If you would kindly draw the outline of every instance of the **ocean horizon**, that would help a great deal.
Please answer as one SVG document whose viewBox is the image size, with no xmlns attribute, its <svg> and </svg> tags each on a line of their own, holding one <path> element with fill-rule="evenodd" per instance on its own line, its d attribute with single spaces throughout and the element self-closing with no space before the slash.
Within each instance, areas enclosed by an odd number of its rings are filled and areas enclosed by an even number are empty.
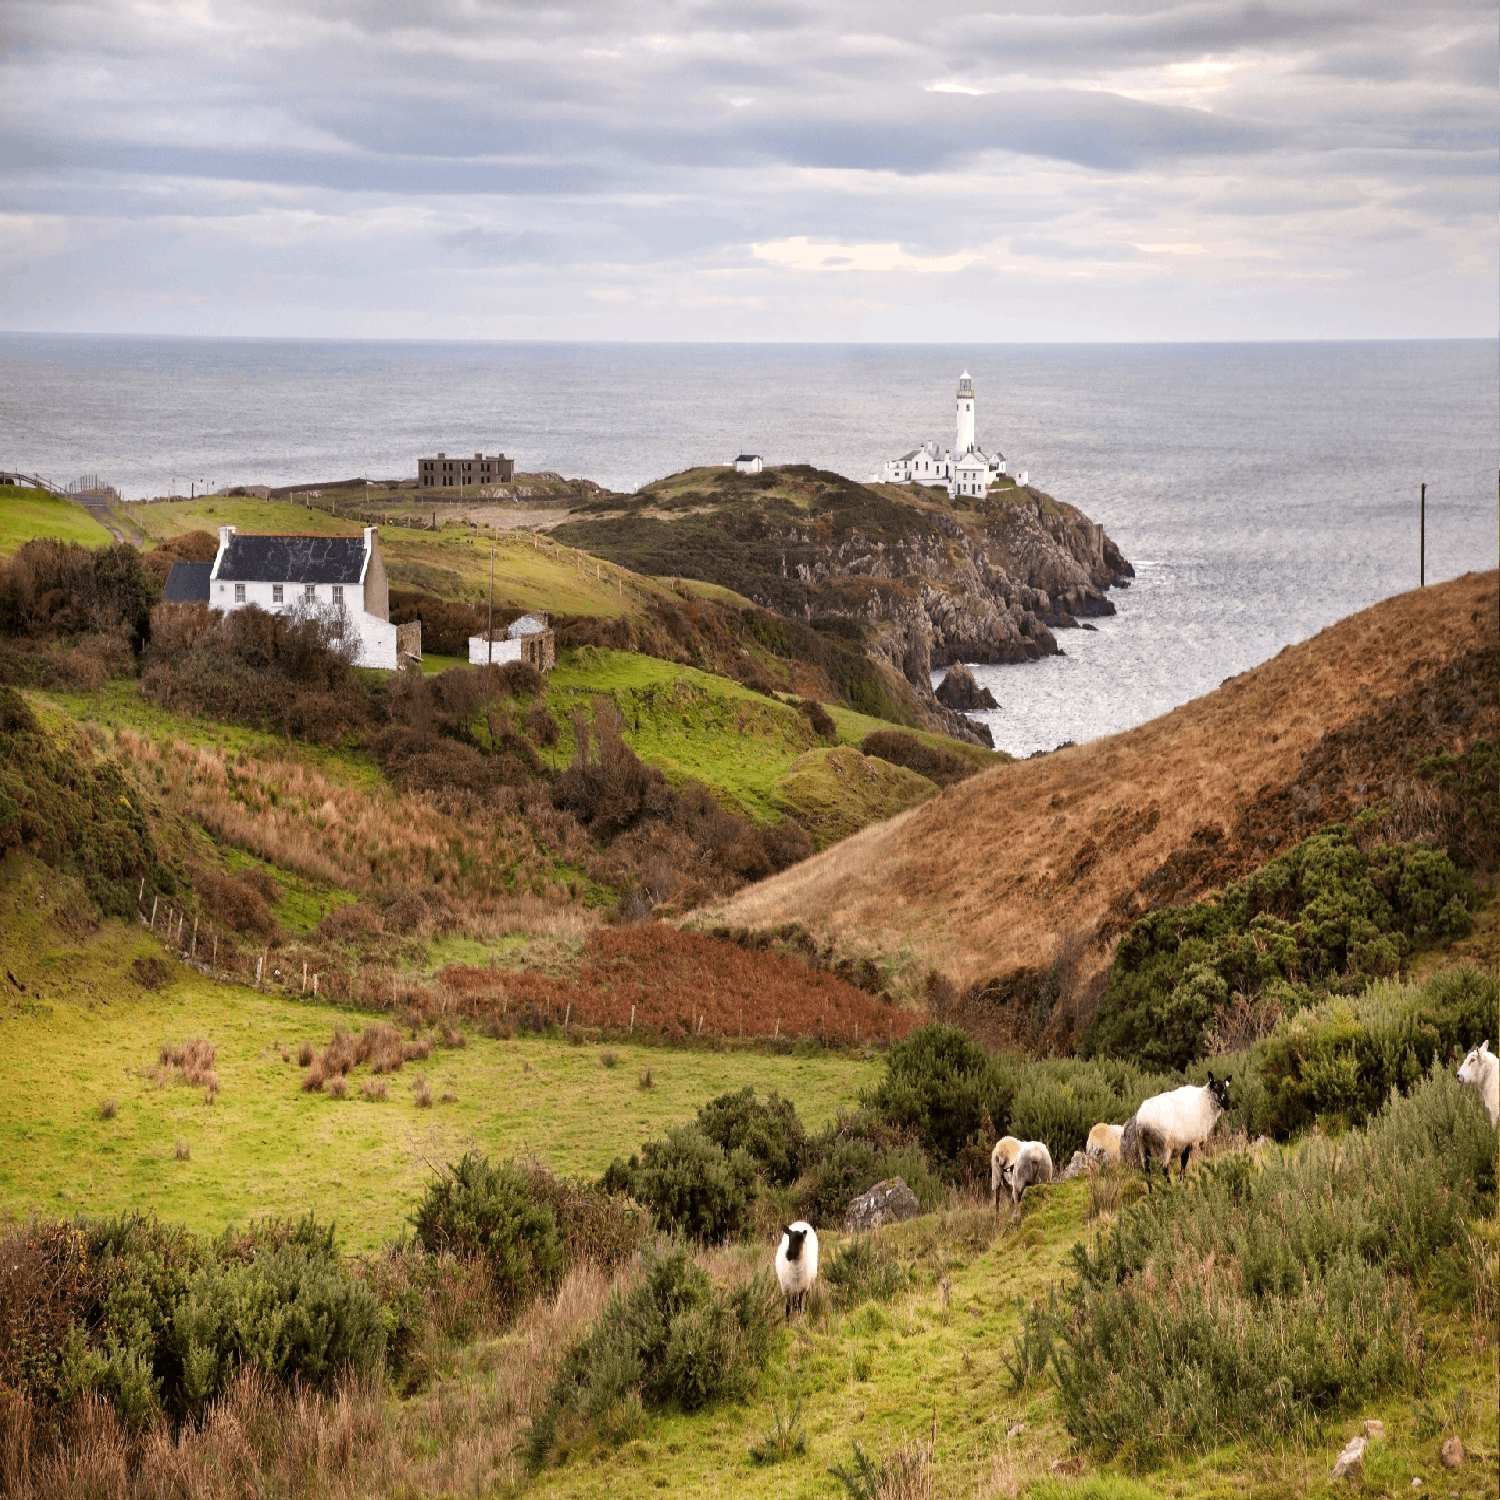
<svg viewBox="0 0 1500 1500">
<path fill-rule="evenodd" d="M 1427 582 L 1498 565 L 1500 343 L 1497 339 L 1229 344 L 633 344 L 178 338 L 0 333 L 0 463 L 62 483 L 93 472 L 131 498 L 193 488 L 414 476 L 419 455 L 505 451 L 523 472 L 552 471 L 624 491 L 691 466 L 729 462 L 739 451 L 761 452 L 768 464 L 805 463 L 868 481 L 884 461 L 926 440 L 952 445 L 956 380 L 965 369 L 975 379 L 978 439 L 1043 490 L 1102 524 L 1138 571 L 1134 587 L 1114 594 L 1118 612 L 1091 632 L 1061 632 L 1065 656 L 1019 667 L 977 669 L 1003 706 L 985 715 L 1000 747 L 1021 754 L 1114 732 L 1170 709 L 1353 611 L 1417 585 L 1420 485 L 1427 483 Z"/>
</svg>

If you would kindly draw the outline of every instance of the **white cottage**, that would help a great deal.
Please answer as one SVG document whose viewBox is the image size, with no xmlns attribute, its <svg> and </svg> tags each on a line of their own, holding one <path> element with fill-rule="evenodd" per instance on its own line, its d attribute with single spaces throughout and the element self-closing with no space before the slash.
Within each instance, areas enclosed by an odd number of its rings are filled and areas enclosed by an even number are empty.
<svg viewBox="0 0 1500 1500">
<path fill-rule="evenodd" d="M 733 466 L 737 472 L 745 474 L 760 474 L 763 469 L 763 460 L 760 455 L 750 454 L 741 454 L 736 457 Z"/>
<path fill-rule="evenodd" d="M 950 450 L 941 450 L 934 440 L 885 463 L 880 479 L 889 483 L 913 483 L 946 490 L 950 498 L 983 496 L 992 482 L 1007 471 L 1003 454 L 987 455 L 977 444 L 975 418 L 975 395 L 972 377 L 965 370 L 958 381 L 956 446 Z"/>
<path fill-rule="evenodd" d="M 421 662 L 421 621 L 399 626 L 389 622 L 388 580 L 375 527 L 366 527 L 359 536 L 240 534 L 232 524 L 219 527 L 219 550 L 206 578 L 209 607 L 226 612 L 255 605 L 269 613 L 316 612 L 330 619 L 346 642 L 352 634 L 356 665 L 392 669 Z"/>
</svg>

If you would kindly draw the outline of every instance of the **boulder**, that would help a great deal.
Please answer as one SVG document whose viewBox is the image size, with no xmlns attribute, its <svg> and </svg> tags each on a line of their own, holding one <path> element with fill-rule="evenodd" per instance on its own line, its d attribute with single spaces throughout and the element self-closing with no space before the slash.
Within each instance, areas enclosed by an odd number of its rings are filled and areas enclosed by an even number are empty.
<svg viewBox="0 0 1500 1500">
<path fill-rule="evenodd" d="M 1068 1165 L 1058 1176 L 1059 1181 L 1071 1180 L 1085 1171 L 1088 1165 L 1088 1159 L 1085 1152 L 1076 1150 Z"/>
<path fill-rule="evenodd" d="M 1461 1467 L 1464 1461 L 1464 1448 L 1457 1435 L 1451 1435 L 1443 1442 L 1440 1453 L 1441 1462 L 1445 1468 L 1454 1469 Z"/>
<path fill-rule="evenodd" d="M 920 1205 L 915 1195 L 899 1176 L 878 1183 L 862 1194 L 851 1200 L 846 1211 L 846 1232 L 868 1231 L 886 1223 L 900 1222 L 918 1216 L 920 1212 Z"/>
<path fill-rule="evenodd" d="M 1363 1466 L 1363 1457 L 1368 1440 L 1363 1435 L 1352 1438 L 1339 1455 L 1330 1474 L 1330 1482 L 1349 1477 L 1357 1477 Z"/>
<path fill-rule="evenodd" d="M 938 701 L 946 706 L 961 712 L 984 709 L 995 709 L 1000 706 L 988 688 L 980 687 L 969 668 L 961 662 L 952 666 L 935 692 Z"/>
</svg>

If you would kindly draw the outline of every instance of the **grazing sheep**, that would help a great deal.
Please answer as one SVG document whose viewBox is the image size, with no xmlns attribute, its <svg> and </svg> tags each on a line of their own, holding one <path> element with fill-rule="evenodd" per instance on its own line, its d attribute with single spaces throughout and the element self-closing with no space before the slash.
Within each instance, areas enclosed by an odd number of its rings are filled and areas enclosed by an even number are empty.
<svg viewBox="0 0 1500 1500">
<path fill-rule="evenodd" d="M 1175 1157 L 1180 1158 L 1179 1183 L 1183 1181 L 1191 1149 L 1207 1140 L 1220 1114 L 1229 1107 L 1229 1078 L 1216 1080 L 1210 1070 L 1206 1085 L 1183 1087 L 1148 1099 L 1140 1106 L 1134 1119 L 1138 1140 L 1131 1145 L 1138 1148 L 1150 1190 L 1151 1162 L 1158 1161 L 1169 1184 L 1170 1161 Z M 1122 1157 L 1125 1151 L 1122 1133 Z"/>
<path fill-rule="evenodd" d="M 1004 1172 L 1022 1148 L 1022 1142 L 1016 1138 L 1008 1135 L 1001 1138 L 993 1148 L 991 1156 L 991 1186 L 996 1212 L 998 1213 L 1001 1186 L 1004 1179 Z"/>
<path fill-rule="evenodd" d="M 1488 1038 L 1479 1047 L 1471 1050 L 1465 1058 L 1456 1075 L 1460 1082 L 1475 1085 L 1479 1090 L 1493 1126 L 1500 1122 L 1500 1059 L 1490 1052 Z"/>
<path fill-rule="evenodd" d="M 1124 1126 L 1100 1122 L 1090 1130 L 1086 1146 L 1086 1154 L 1091 1160 L 1099 1162 L 1119 1162 L 1121 1158 L 1121 1139 Z"/>
<path fill-rule="evenodd" d="M 1035 1185 L 1049 1183 L 1054 1179 L 1054 1169 L 1049 1150 L 1043 1141 L 1025 1142 L 1003 1170 L 1004 1180 L 1010 1192 L 1012 1201 L 1012 1218 L 1018 1210 L 1020 1203 L 1028 1188 Z"/>
<path fill-rule="evenodd" d="M 811 1225 L 804 1221 L 797 1221 L 783 1229 L 775 1260 L 776 1276 L 785 1298 L 786 1318 L 789 1322 L 794 1303 L 800 1310 L 804 1303 L 806 1294 L 817 1276 L 819 1255 L 818 1237 Z"/>
</svg>

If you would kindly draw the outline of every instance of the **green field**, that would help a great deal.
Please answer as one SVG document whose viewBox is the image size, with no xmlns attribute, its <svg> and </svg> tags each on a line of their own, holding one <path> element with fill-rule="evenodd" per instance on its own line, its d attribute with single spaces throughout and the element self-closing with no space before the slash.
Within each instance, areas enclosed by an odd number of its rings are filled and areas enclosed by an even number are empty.
<svg viewBox="0 0 1500 1500">
<path fill-rule="evenodd" d="M 0 1213 L 11 1218 L 149 1210 L 207 1232 L 266 1215 L 295 1215 L 310 1207 L 338 1222 L 340 1239 L 349 1249 L 368 1250 L 403 1234 L 407 1216 L 433 1170 L 473 1145 L 495 1157 L 534 1156 L 561 1174 L 597 1176 L 613 1157 L 693 1115 L 706 1098 L 747 1085 L 786 1092 L 810 1124 L 821 1125 L 873 1078 L 878 1064 L 852 1055 L 773 1056 L 752 1051 L 678 1051 L 612 1043 L 617 1065 L 604 1067 L 600 1047 L 532 1037 L 501 1041 L 470 1034 L 462 1048 L 444 1048 L 388 1077 L 389 1097 L 378 1103 L 358 1097 L 366 1075 L 361 1069 L 344 1100 L 303 1092 L 295 1049 L 305 1039 L 321 1051 L 336 1024 L 354 1031 L 381 1018 L 210 980 L 172 962 L 173 981 L 160 995 L 147 992 L 125 977 L 132 960 L 163 952 L 147 933 L 110 921 L 83 943 L 69 943 L 25 912 L 42 895 L 37 866 L 12 856 L 3 867 L 8 887 L 3 913 L 8 983 L 0 1010 L 0 1090 L 8 1101 L 0 1127 Z M 216 1049 L 217 1101 L 181 1083 L 159 1088 L 153 1076 L 160 1043 L 206 1037 Z M 430 1083 L 433 1107 L 417 1109 L 410 1086 L 419 1075 Z M 113 1119 L 100 1115 L 106 1098 L 119 1105 Z M 654 1088 L 637 1086 L 644 1068 L 652 1070 Z M 192 1155 L 177 1160 L 179 1139 Z"/>
<path fill-rule="evenodd" d="M 112 540 L 109 532 L 80 505 L 44 491 L 0 486 L 0 558 L 9 558 L 28 540 L 45 537 L 74 542 L 90 547 L 106 547 Z"/>
</svg>

